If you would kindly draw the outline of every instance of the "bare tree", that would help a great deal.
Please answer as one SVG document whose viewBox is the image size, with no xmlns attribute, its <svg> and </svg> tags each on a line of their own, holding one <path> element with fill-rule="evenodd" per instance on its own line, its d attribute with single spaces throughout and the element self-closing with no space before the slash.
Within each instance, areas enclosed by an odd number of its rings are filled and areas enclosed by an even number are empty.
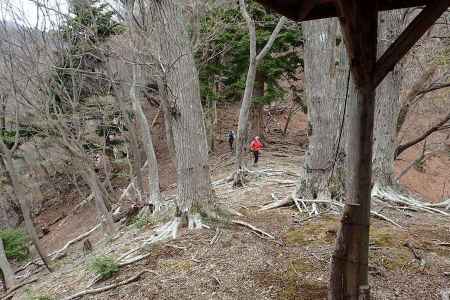
<svg viewBox="0 0 450 300">
<path fill-rule="evenodd" d="M 215 207 L 215 200 L 211 187 L 208 160 L 208 150 L 207 139 L 200 96 L 200 91 L 198 75 L 193 56 L 189 37 L 186 31 L 186 25 L 183 17 L 181 4 L 176 1 L 165 0 L 149 2 L 148 13 L 155 27 L 156 42 L 158 46 L 157 50 L 162 81 L 165 85 L 167 90 L 167 98 L 163 97 L 169 113 L 172 132 L 174 137 L 177 175 L 176 217 L 169 225 L 164 227 L 164 235 L 175 235 L 180 224 L 187 220 L 190 229 L 202 227 L 201 213 L 212 214 Z"/>
<path fill-rule="evenodd" d="M 149 172 L 148 177 L 148 187 L 150 196 L 149 199 L 149 203 L 153 204 L 155 211 L 159 211 L 161 204 L 161 198 L 159 178 L 158 165 L 151 134 L 150 126 L 141 104 L 137 97 L 137 92 L 136 94 L 139 67 L 136 62 L 132 64 L 132 81 L 130 89 L 130 97 L 132 101 L 134 110 L 136 111 L 138 120 L 140 127 L 143 140 L 143 144 L 147 158 Z M 128 23 L 130 40 L 133 52 L 137 52 L 132 45 L 137 45 L 137 41 L 138 37 L 134 33 L 136 26 L 133 21 L 132 15 L 134 8 L 129 3 L 128 8 L 127 19 Z M 137 55 L 133 54 L 134 61 L 136 61 Z"/>
<path fill-rule="evenodd" d="M 244 162 L 243 158 L 245 145 L 248 139 L 249 116 L 252 103 L 252 98 L 258 65 L 269 52 L 279 33 L 283 27 L 287 19 L 282 16 L 266 44 L 261 51 L 257 54 L 256 43 L 256 31 L 254 21 L 249 14 L 247 10 L 245 0 L 239 0 L 241 12 L 247 24 L 250 38 L 250 51 L 249 66 L 246 80 L 246 84 L 240 110 L 236 146 L 236 172 L 235 170 L 233 185 L 235 186 L 239 186 L 243 185 L 245 172 L 244 167 Z"/>
</svg>

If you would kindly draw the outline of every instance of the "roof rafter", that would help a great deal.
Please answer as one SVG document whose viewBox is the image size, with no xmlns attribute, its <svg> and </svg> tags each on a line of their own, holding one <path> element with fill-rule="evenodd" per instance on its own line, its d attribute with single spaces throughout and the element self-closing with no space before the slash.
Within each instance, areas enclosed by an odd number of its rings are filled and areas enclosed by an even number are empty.
<svg viewBox="0 0 450 300">
<path fill-rule="evenodd" d="M 261 4 L 272 9 L 277 12 L 295 21 L 302 21 L 334 17 L 340 17 L 341 14 L 337 8 L 337 4 L 336 0 L 256 0 Z M 427 5 L 433 1 L 427 0 L 378 0 L 378 4 L 377 4 L 379 11 L 391 10 L 395 9 L 415 7 Z M 448 0 L 441 0 L 444 1 Z"/>
</svg>

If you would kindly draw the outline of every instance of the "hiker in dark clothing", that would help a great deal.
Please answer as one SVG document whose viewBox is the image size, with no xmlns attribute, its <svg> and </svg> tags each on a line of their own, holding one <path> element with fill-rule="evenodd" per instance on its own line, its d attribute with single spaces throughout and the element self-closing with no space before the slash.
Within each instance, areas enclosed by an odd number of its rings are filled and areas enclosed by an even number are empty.
<svg viewBox="0 0 450 300">
<path fill-rule="evenodd" d="M 228 140 L 231 152 L 232 151 L 234 150 L 234 145 L 235 135 L 233 131 L 231 129 L 228 134 Z"/>
</svg>

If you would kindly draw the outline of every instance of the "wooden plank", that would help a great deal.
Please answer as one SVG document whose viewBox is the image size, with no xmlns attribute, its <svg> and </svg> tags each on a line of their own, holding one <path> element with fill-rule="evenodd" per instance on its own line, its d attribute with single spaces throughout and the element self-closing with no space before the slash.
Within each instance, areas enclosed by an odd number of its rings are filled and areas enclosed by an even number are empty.
<svg viewBox="0 0 450 300">
<path fill-rule="evenodd" d="M 279 0 L 256 0 L 261 4 L 272 9 L 278 13 L 287 17 L 295 21 L 303 21 L 333 17 L 341 17 L 340 12 L 336 9 L 337 5 L 336 0 Z M 378 0 L 378 11 L 381 11 L 422 6 L 429 4 L 431 0 Z M 312 6 L 312 9 L 308 8 Z M 441 0 L 444 1 L 448 0 Z"/>
<path fill-rule="evenodd" d="M 413 46 L 447 9 L 450 4 L 450 1 L 446 0 L 432 0 L 412 22 L 408 26 L 404 31 L 397 39 L 385 52 L 378 60 L 376 66 L 373 85 L 375 89 L 379 85 L 384 78 L 394 67 L 397 63 Z"/>
</svg>

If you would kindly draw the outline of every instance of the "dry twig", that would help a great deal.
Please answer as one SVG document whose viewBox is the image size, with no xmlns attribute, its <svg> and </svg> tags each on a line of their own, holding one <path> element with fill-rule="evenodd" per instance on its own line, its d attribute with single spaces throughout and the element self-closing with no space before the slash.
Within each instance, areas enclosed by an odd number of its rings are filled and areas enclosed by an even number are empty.
<svg viewBox="0 0 450 300">
<path fill-rule="evenodd" d="M 79 298 L 86 295 L 89 295 L 101 293 L 109 290 L 115 288 L 128 284 L 137 280 L 145 273 L 149 271 L 143 270 L 136 275 L 118 283 L 103 287 L 95 289 L 91 289 L 85 290 L 68 297 L 64 298 L 64 300 L 70 300 Z"/>
</svg>

